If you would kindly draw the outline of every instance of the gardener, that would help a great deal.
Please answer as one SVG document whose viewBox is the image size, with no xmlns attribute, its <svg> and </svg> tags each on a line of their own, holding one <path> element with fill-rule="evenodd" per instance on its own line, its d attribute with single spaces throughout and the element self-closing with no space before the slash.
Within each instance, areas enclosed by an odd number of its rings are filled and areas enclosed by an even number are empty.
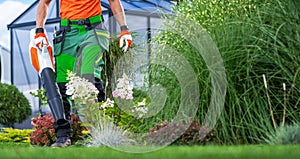
<svg viewBox="0 0 300 159">
<path fill-rule="evenodd" d="M 70 139 L 72 132 L 70 122 L 70 115 L 71 107 L 66 94 L 67 70 L 72 70 L 76 73 L 87 79 L 95 84 L 99 91 L 98 98 L 99 101 L 103 101 L 105 97 L 103 85 L 101 79 L 101 71 L 104 64 L 102 56 L 104 50 L 108 50 L 109 44 L 109 34 L 105 29 L 103 23 L 102 9 L 101 7 L 100 0 L 60 0 L 60 18 L 61 16 L 60 28 L 54 35 L 53 44 L 54 42 L 55 71 L 56 69 L 56 80 L 62 99 L 62 104 L 51 104 L 48 102 L 54 116 L 55 120 L 54 126 L 57 138 L 57 141 L 51 147 L 65 147 L 71 145 L 71 141 Z M 124 11 L 120 0 L 109 0 L 110 6 L 115 18 L 120 26 L 121 31 L 119 39 L 119 45 L 125 52 L 131 45 L 132 39 L 126 23 Z M 37 10 L 35 35 L 34 38 L 34 42 L 37 48 L 40 49 L 44 46 L 49 44 L 44 27 L 49 5 L 52 0 L 40 0 Z"/>
</svg>

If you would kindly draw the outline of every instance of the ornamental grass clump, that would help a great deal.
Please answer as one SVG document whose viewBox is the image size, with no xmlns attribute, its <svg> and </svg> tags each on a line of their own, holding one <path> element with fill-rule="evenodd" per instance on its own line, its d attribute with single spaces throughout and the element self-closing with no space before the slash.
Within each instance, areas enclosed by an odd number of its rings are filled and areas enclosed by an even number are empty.
<svg viewBox="0 0 300 159">
<path fill-rule="evenodd" d="M 267 143 L 278 145 L 287 145 L 300 144 L 300 126 L 296 124 L 292 124 L 294 125 L 287 125 L 278 127 L 272 135 L 271 134 L 269 138 L 267 141 Z"/>
<path fill-rule="evenodd" d="M 247 0 L 243 1 L 229 0 L 222 1 L 182 1 L 174 8 L 175 14 L 179 15 L 177 19 L 181 17 L 193 20 L 205 28 L 216 44 L 223 60 L 226 73 L 227 86 L 226 99 L 223 111 L 214 128 L 214 132 L 215 136 L 212 142 L 222 144 L 236 144 L 263 143 L 269 132 L 275 131 L 276 127 L 273 123 L 278 123 L 282 120 L 283 111 L 286 110 L 285 121 L 286 124 L 297 123 L 299 126 L 300 120 L 299 112 L 300 94 L 300 55 L 299 49 L 300 47 L 300 25 L 299 21 L 300 17 L 300 12 L 299 8 L 300 4 L 299 0 L 276 0 L 272 1 L 266 0 Z M 156 36 L 155 41 L 165 47 L 170 47 L 178 52 L 188 60 L 197 75 L 197 80 L 201 91 L 199 97 L 200 101 L 197 112 L 197 118 L 201 122 L 205 120 L 212 91 L 212 83 L 209 69 L 197 49 L 187 41 L 191 39 L 184 39 L 179 33 L 167 32 L 175 27 L 166 20 L 167 28 Z M 149 75 L 152 83 L 159 83 L 166 87 L 168 95 L 164 111 L 153 118 L 153 122 L 146 123 L 145 126 L 152 125 L 163 118 L 169 121 L 176 113 L 180 100 L 181 91 L 175 76 L 169 70 L 155 66 L 149 70 L 155 73 Z M 264 83 L 262 77 L 264 73 L 268 83 L 268 89 L 264 89 Z M 286 83 L 286 96 L 282 87 L 282 83 Z M 193 30 L 193 26 L 187 25 L 183 27 Z M 273 122 L 270 107 L 274 115 L 274 121 Z M 201 43 L 200 47 L 206 46 L 206 43 Z M 163 55 L 165 52 L 158 52 Z"/>
</svg>

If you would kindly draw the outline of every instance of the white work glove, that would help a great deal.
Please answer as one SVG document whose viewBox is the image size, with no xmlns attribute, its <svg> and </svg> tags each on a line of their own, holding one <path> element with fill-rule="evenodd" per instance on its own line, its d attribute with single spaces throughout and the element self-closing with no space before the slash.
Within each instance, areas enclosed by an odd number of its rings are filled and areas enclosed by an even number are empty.
<svg viewBox="0 0 300 159">
<path fill-rule="evenodd" d="M 119 37 L 119 47 L 122 48 L 123 52 L 126 52 L 128 50 L 128 48 L 130 48 L 132 44 L 132 37 L 129 31 L 128 30 L 127 26 L 123 26 L 123 28 L 125 27 L 125 29 L 122 29 L 122 27 L 121 27 L 121 33 L 120 33 L 120 37 Z"/>
</svg>

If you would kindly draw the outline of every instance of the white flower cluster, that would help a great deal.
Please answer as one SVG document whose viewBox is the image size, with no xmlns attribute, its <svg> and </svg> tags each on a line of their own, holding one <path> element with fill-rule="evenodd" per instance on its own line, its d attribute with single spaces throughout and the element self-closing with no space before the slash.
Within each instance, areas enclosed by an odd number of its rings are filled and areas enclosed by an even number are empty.
<svg viewBox="0 0 300 159">
<path fill-rule="evenodd" d="M 112 94 L 114 98 L 121 97 L 119 98 L 129 100 L 133 99 L 133 88 L 130 84 L 128 76 L 125 74 L 123 74 L 121 79 L 120 77 L 117 81 L 118 82 L 116 87 Z M 132 108 L 131 112 L 137 115 L 139 119 L 140 118 L 141 118 L 148 112 L 148 108 L 146 106 L 146 99 L 144 98 L 142 102 L 138 102 L 138 104 L 133 106 L 133 110 Z"/>
<path fill-rule="evenodd" d="M 101 105 L 101 108 L 106 109 L 104 108 L 110 107 L 114 107 L 114 101 L 112 100 L 109 99 L 111 98 L 107 98 L 105 102 Z"/>
<path fill-rule="evenodd" d="M 146 98 L 144 98 L 142 102 L 138 102 L 138 105 L 133 107 L 135 108 L 131 110 L 132 113 L 137 114 L 137 118 L 142 118 L 146 113 L 147 115 L 148 109 L 148 107 L 146 107 Z"/>
<path fill-rule="evenodd" d="M 112 94 L 114 98 L 119 97 L 122 99 L 126 99 L 128 100 L 133 99 L 133 90 L 132 92 L 133 87 L 131 86 L 130 85 L 129 79 L 126 74 L 123 74 L 122 78 L 120 78 L 116 81 L 118 81 L 116 89 L 114 90 Z"/>
<path fill-rule="evenodd" d="M 73 99 L 79 101 L 83 102 L 80 104 L 91 103 L 95 102 L 96 97 L 99 91 L 98 90 L 92 83 L 85 79 L 75 75 L 75 74 L 70 71 L 68 71 L 67 74 L 68 75 L 67 80 L 69 80 L 69 81 L 66 85 L 67 89 L 66 93 L 67 95 L 71 95 Z"/>
<path fill-rule="evenodd" d="M 147 115 L 148 109 L 148 107 L 138 107 L 134 106 L 135 110 L 134 108 L 131 112 L 135 114 L 137 114 L 137 118 L 139 119 L 142 118 L 146 113 Z"/>
</svg>

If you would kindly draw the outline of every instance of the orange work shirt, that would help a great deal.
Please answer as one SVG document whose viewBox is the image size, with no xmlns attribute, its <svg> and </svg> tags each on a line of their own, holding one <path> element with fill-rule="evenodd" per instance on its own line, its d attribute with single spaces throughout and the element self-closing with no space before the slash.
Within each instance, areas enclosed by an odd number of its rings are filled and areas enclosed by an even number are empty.
<svg viewBox="0 0 300 159">
<path fill-rule="evenodd" d="M 82 19 L 88 18 L 92 16 L 98 15 L 102 13 L 101 3 L 100 0 L 61 0 L 60 3 L 60 17 L 63 19 L 77 20 Z"/>
</svg>

